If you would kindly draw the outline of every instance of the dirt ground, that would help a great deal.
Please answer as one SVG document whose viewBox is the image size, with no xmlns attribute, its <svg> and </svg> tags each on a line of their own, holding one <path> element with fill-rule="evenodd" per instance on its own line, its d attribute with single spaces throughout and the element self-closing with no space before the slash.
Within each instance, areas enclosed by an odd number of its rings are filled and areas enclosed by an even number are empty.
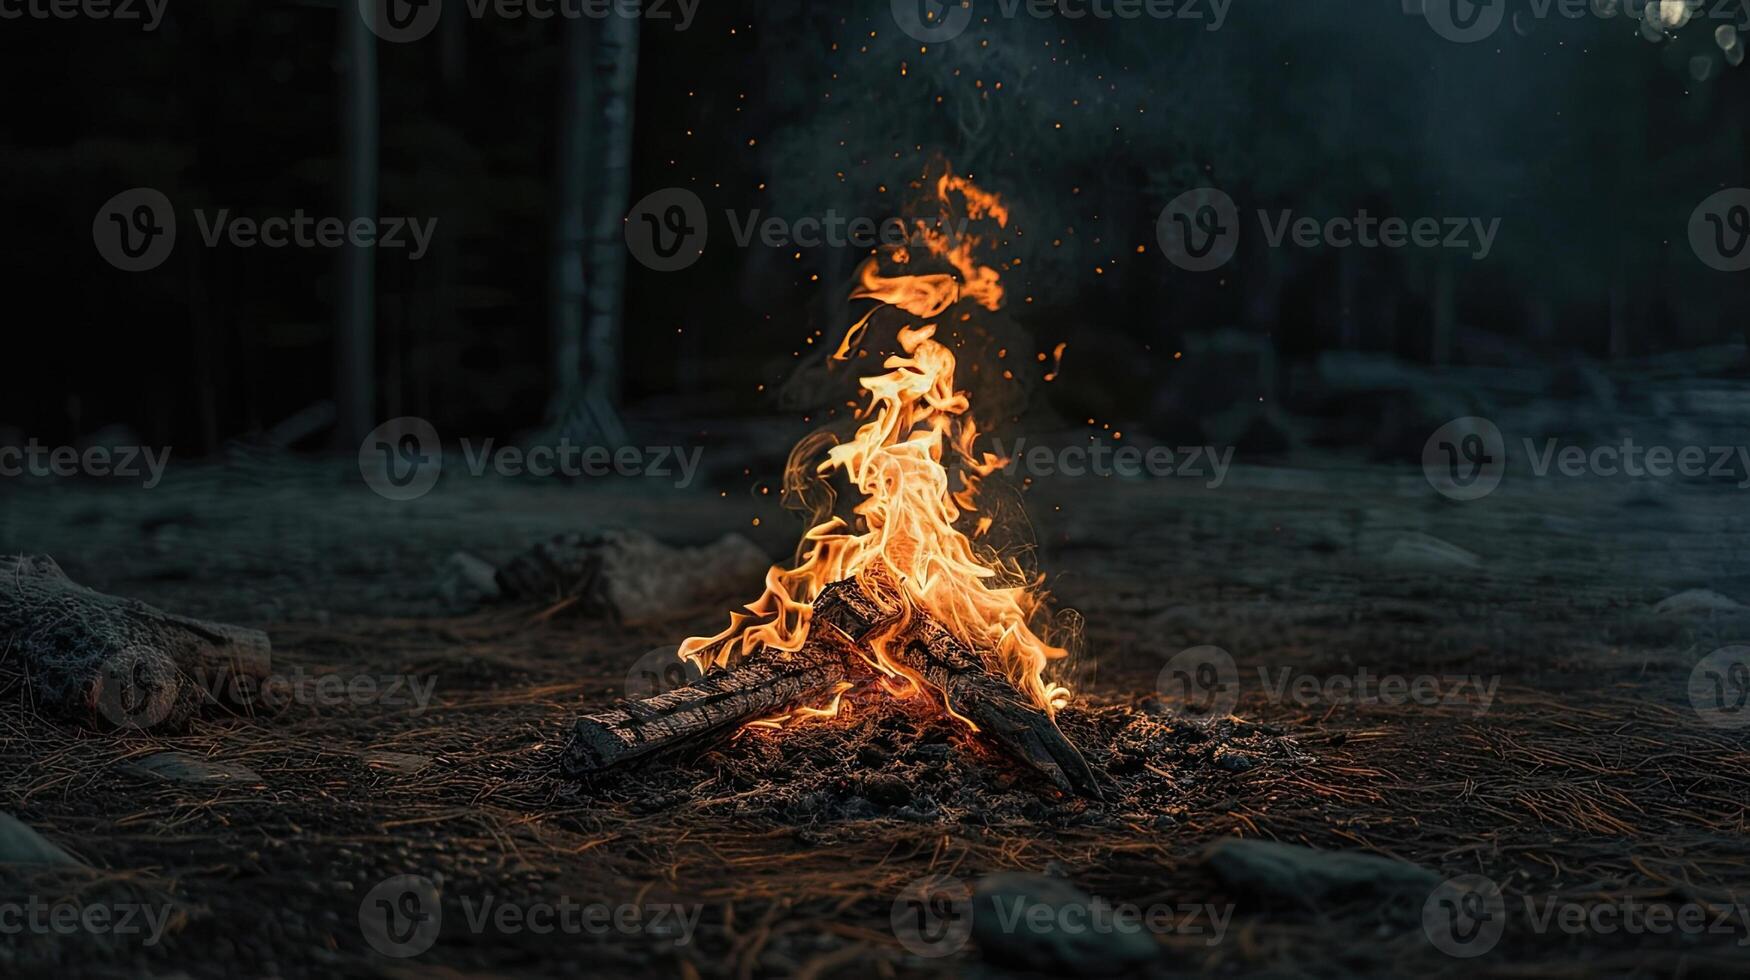
<svg viewBox="0 0 1750 980">
<path fill-rule="evenodd" d="M 375 497 L 350 463 L 260 461 L 176 467 L 156 489 L 70 482 L 0 486 L 0 551 L 52 554 L 77 582 L 180 612 L 268 630 L 277 673 L 410 682 L 379 697 L 311 698 L 253 718 L 204 718 L 189 733 L 96 734 L 55 725 L 12 695 L 0 705 L 0 807 L 82 861 L 50 870 L 0 867 L 4 895 L 169 909 L 161 939 L 93 932 L 0 935 L 0 974 L 11 976 L 1012 976 L 1003 951 L 972 942 L 943 956 L 919 955 L 894 929 L 895 901 L 918 879 L 945 874 L 970 884 L 995 871 L 1049 872 L 1110 903 L 1232 908 L 1222 936 L 1158 930 L 1159 955 L 1127 972 L 1155 976 L 1742 976 L 1750 966 L 1750 924 L 1721 913 L 1750 904 L 1750 730 L 1704 724 L 1687 693 L 1692 670 L 1708 652 L 1750 639 L 1745 609 L 1654 606 L 1689 589 L 1750 601 L 1750 510 L 1731 483 L 1511 477 L 1493 496 L 1464 504 L 1435 495 L 1419 470 L 1313 457 L 1265 466 L 1238 464 L 1219 489 L 1193 479 L 1041 479 L 1027 498 L 1052 589 L 1086 619 L 1086 654 L 1067 676 L 1079 710 L 1174 712 L 1174 692 L 1156 690 L 1173 655 L 1208 644 L 1231 653 L 1241 684 L 1234 715 L 1293 748 L 1238 766 L 1195 752 L 1142 760 L 1168 789 L 1141 809 L 1109 808 L 1095 819 L 1023 778 L 992 776 L 1038 804 L 982 821 L 919 804 L 942 752 L 913 752 L 877 793 L 855 770 L 887 764 L 853 747 L 876 713 L 856 710 L 807 734 L 811 752 L 832 752 L 831 726 L 845 726 L 840 805 L 810 815 L 761 802 L 796 773 L 780 732 L 747 730 L 710 758 L 603 788 L 558 782 L 549 765 L 573 715 L 619 698 L 641 653 L 719 628 L 730 603 L 677 612 L 670 621 L 615 625 L 518 604 L 460 613 L 437 595 L 438 566 L 459 548 L 496 562 L 555 532 L 620 525 L 688 544 L 738 530 L 781 558 L 798 530 L 746 477 L 724 493 L 626 481 L 571 484 L 452 478 L 410 504 Z M 1235 836 L 1381 855 L 1449 877 L 1481 874 L 1499 885 L 1509 910 L 1500 942 L 1475 960 L 1442 953 L 1422 923 L 1425 897 L 1241 888 L 1205 860 L 1211 841 Z M 388 880 L 411 874 L 432 883 L 443 921 L 433 946 L 415 957 L 383 955 L 361 924 Z M 1487 705 L 1468 695 L 1420 703 L 1358 703 L 1337 691 L 1282 698 L 1268 682 L 1285 671 L 1321 682 L 1367 674 L 1498 681 Z M 568 902 L 640 910 L 671 903 L 698 918 L 553 932 L 470 921 L 485 901 L 521 908 Z M 1699 905 L 1722 925 L 1699 933 L 1536 926 L 1550 899 L 1584 906 Z M 204 781 L 141 763 L 167 751 L 204 759 Z M 766 757 L 757 779 L 731 762 Z"/>
</svg>

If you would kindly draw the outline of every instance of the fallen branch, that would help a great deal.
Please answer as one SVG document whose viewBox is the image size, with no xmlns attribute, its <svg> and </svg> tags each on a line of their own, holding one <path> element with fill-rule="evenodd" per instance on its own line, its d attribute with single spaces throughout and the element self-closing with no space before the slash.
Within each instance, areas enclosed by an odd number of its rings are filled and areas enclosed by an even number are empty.
<svg viewBox="0 0 1750 980">
<path fill-rule="evenodd" d="M 840 641 L 812 638 L 794 654 L 763 648 L 731 670 L 716 667 L 694 684 L 643 700 L 622 702 L 617 708 L 579 718 L 561 762 L 562 771 L 574 778 L 589 776 L 623 764 L 652 757 L 695 744 L 828 693 L 852 674 L 854 653 Z"/>
<path fill-rule="evenodd" d="M 1007 678 L 988 669 L 980 657 L 932 617 L 915 611 L 900 633 L 889 642 L 887 649 L 940 693 L 947 708 L 975 724 L 979 737 L 1045 776 L 1061 790 L 1099 799 L 1103 798 L 1093 771 L 1047 712 L 1027 699 Z M 829 624 L 854 642 L 861 642 L 894 619 L 851 579 L 829 585 L 815 602 L 812 623 Z"/>
<path fill-rule="evenodd" d="M 50 556 L 0 557 L 0 678 L 7 695 L 27 699 L 44 712 L 95 728 L 179 728 L 204 705 L 244 698 L 271 670 L 271 643 L 264 632 L 169 614 L 139 601 L 102 594 L 72 582 Z"/>
</svg>

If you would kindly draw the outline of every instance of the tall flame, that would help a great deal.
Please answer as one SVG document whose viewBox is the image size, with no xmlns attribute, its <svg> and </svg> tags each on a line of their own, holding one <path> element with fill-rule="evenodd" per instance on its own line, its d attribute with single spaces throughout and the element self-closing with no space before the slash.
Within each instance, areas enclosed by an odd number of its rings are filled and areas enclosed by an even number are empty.
<svg viewBox="0 0 1750 980">
<path fill-rule="evenodd" d="M 981 239 L 945 230 L 958 193 L 965 218 L 1007 225 L 1010 214 L 998 198 L 949 173 L 934 183 L 942 221 L 916 221 L 916 242 L 956 272 L 885 276 L 876 257 L 863 264 L 852 297 L 879 303 L 851 327 L 832 358 L 848 361 L 877 311 L 892 306 L 919 319 L 898 330 L 900 352 L 884 359 L 883 372 L 858 379 L 867 400 L 855 414 L 863 423 L 847 442 L 824 430 L 807 437 L 793 450 L 785 475 L 785 490 L 813 500 L 816 522 L 804 535 L 792 568 L 773 566 L 766 575 L 764 592 L 717 635 L 687 639 L 679 653 L 703 667 L 723 665 L 764 645 L 780 651 L 798 651 L 806 640 L 812 603 L 826 584 L 855 577 L 871 595 L 898 602 L 901 622 L 915 611 L 926 612 L 975 649 L 1045 711 L 1065 704 L 1069 691 L 1044 679 L 1045 668 L 1068 652 L 1044 640 L 1032 627 L 1046 616 L 1046 594 L 1015 563 L 977 548 L 956 525 L 964 515 L 977 513 L 978 481 L 1009 461 L 974 447 L 979 434 L 967 392 L 955 388 L 956 357 L 937 337 L 938 318 L 963 299 L 995 312 L 1003 299 L 998 271 L 973 258 Z M 874 666 L 915 692 L 921 680 L 885 652 L 879 635 L 871 640 Z M 833 476 L 843 476 L 861 495 L 854 525 L 833 513 Z M 960 461 L 960 487 L 950 488 L 949 453 Z M 910 262 L 906 248 L 894 248 L 889 257 L 896 265 Z M 992 517 L 979 515 L 973 535 L 990 528 Z"/>
</svg>

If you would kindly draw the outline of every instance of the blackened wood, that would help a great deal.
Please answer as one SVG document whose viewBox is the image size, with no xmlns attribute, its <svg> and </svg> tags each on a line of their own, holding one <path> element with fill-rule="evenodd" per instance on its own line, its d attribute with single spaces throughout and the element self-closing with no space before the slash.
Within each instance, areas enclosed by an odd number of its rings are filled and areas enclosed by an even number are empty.
<svg viewBox="0 0 1750 980">
<path fill-rule="evenodd" d="M 586 777 L 611 768 L 703 742 L 745 724 L 822 697 L 851 675 L 854 656 L 847 646 L 834 639 L 811 639 L 794 654 L 763 648 L 732 669 L 714 668 L 691 685 L 643 700 L 623 702 L 612 709 L 579 718 L 561 762 L 562 771 L 574 778 Z"/>
<path fill-rule="evenodd" d="M 887 648 L 940 693 L 949 709 L 976 725 L 979 737 L 1041 773 L 1060 789 L 1098 799 L 1102 797 L 1095 775 L 1080 753 L 1055 724 L 1050 715 L 1026 698 L 1005 676 L 990 670 L 976 653 L 932 617 L 917 610 Z M 812 624 L 828 624 L 858 643 L 895 618 L 851 579 L 829 585 L 814 604 Z"/>
<path fill-rule="evenodd" d="M 46 713 L 97 728 L 181 728 L 204 704 L 245 702 L 271 670 L 271 643 L 264 632 L 173 615 L 136 600 L 101 594 L 72 582 L 48 556 L 0 557 L 0 690 Z"/>
</svg>

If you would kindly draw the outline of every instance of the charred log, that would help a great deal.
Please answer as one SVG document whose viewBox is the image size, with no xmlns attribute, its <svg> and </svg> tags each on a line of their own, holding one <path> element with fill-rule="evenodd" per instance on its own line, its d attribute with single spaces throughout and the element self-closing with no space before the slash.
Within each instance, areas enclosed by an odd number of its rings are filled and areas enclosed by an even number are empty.
<svg viewBox="0 0 1750 980">
<path fill-rule="evenodd" d="M 264 632 L 169 614 L 139 601 L 102 594 L 76 584 L 47 555 L 0 559 L 0 689 L 44 712 L 96 728 L 178 728 L 206 704 L 242 702 L 271 671 L 271 644 Z"/>
<path fill-rule="evenodd" d="M 1027 699 L 1006 677 L 989 669 L 978 655 L 933 618 L 916 611 L 888 646 L 889 656 L 896 656 L 939 692 L 949 710 L 975 724 L 980 738 L 1042 774 L 1061 790 L 1098 799 L 1103 798 L 1095 776 L 1077 748 L 1062 733 L 1049 714 Z M 893 622 L 893 616 L 853 581 L 847 580 L 829 585 L 815 603 L 812 623 L 827 623 L 857 643 Z"/>
<path fill-rule="evenodd" d="M 801 650 L 792 654 L 765 648 L 732 669 L 715 668 L 690 686 L 643 700 L 623 702 L 615 708 L 578 719 L 560 765 L 566 775 L 580 779 L 615 767 L 705 742 L 748 723 L 823 696 L 851 675 L 855 656 L 848 646 L 831 638 L 810 638 Z"/>
</svg>

